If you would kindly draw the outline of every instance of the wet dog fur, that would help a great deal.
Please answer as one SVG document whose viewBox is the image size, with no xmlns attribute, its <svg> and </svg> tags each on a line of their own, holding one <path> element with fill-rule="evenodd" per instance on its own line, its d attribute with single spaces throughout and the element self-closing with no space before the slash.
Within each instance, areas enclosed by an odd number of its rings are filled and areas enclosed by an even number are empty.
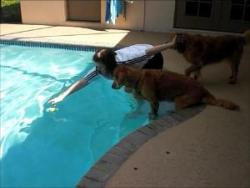
<svg viewBox="0 0 250 188">
<path fill-rule="evenodd" d="M 174 101 L 177 109 L 181 109 L 189 107 L 200 103 L 204 103 L 212 105 L 219 106 L 231 110 L 235 110 L 239 109 L 239 106 L 229 101 L 221 99 L 217 99 L 206 89 L 197 81 L 193 79 L 180 74 L 179 74 L 165 70 L 140 70 L 124 65 L 120 65 L 115 68 L 114 73 L 114 81 L 112 85 L 112 89 L 118 89 L 124 86 L 127 88 L 132 89 L 135 97 L 137 98 L 139 97 L 148 101 L 151 107 L 150 118 L 156 118 L 159 106 L 159 102 L 165 100 L 170 101 Z"/>
</svg>

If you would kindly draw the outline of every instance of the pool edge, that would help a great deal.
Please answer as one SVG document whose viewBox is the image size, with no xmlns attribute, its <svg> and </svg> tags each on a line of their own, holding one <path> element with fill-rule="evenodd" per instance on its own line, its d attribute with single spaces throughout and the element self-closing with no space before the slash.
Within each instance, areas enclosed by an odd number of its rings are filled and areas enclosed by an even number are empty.
<svg viewBox="0 0 250 188">
<path fill-rule="evenodd" d="M 181 111 L 172 113 L 169 115 L 165 116 L 160 119 L 156 120 L 149 124 L 131 133 L 125 137 L 121 140 L 108 151 L 104 155 L 101 159 L 96 162 L 85 175 L 81 178 L 76 187 L 80 188 L 99 187 L 104 187 L 108 181 L 112 176 L 127 159 L 144 144 L 149 140 L 167 129 L 177 125 L 188 119 L 189 119 L 200 113 L 206 107 L 203 105 L 192 108 L 189 108 Z M 15 44 L 23 46 L 31 46 L 51 48 L 60 48 L 74 50 L 84 50 L 88 49 L 93 50 L 97 50 L 103 48 L 111 48 L 106 46 L 98 46 L 75 44 L 64 42 L 59 43 L 55 41 L 43 40 L 38 41 L 24 40 L 16 40 L 12 38 L 5 38 L 1 37 L 0 42 L 7 43 Z M 118 48 L 123 47 L 123 45 L 119 45 L 115 47 Z"/>
<path fill-rule="evenodd" d="M 160 133 L 189 119 L 199 114 L 205 107 L 205 105 L 201 105 L 196 107 L 185 109 L 178 112 L 171 113 L 170 115 L 165 116 L 160 119 L 156 120 L 149 124 L 131 133 L 124 138 L 117 144 L 112 147 L 107 153 L 105 153 L 103 157 L 94 164 L 91 168 L 80 180 L 76 186 L 78 188 L 100 187 L 104 187 L 108 181 L 126 160 L 144 144 L 152 138 L 156 136 Z"/>
<path fill-rule="evenodd" d="M 67 49 L 80 51 L 88 49 L 93 51 L 105 48 L 113 48 L 118 49 L 123 47 L 126 45 L 118 45 L 111 47 L 112 46 L 98 45 L 93 45 L 87 44 L 89 45 L 81 44 L 80 44 L 74 41 L 63 41 L 59 42 L 55 40 L 42 39 L 38 40 L 23 40 L 17 39 L 10 37 L 1 37 L 0 35 L 0 44 L 7 44 L 23 46 L 36 47 L 56 48 L 63 49 Z"/>
<path fill-rule="evenodd" d="M 29 47 L 48 48 L 63 49 L 67 50 L 82 51 L 95 51 L 104 47 L 99 46 L 95 46 L 78 44 L 63 43 L 63 42 L 60 43 L 52 41 L 45 40 L 43 41 L 34 41 L 18 40 L 12 39 L 0 38 L 0 44 L 7 45 L 12 45 Z"/>
</svg>

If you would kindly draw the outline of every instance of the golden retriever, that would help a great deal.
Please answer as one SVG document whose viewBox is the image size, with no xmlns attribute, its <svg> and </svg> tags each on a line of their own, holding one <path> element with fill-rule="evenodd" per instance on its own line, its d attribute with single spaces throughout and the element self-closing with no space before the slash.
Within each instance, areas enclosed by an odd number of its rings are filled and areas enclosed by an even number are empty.
<svg viewBox="0 0 250 188">
<path fill-rule="evenodd" d="M 136 69 L 128 66 L 122 65 L 118 65 L 114 71 L 114 80 L 112 86 L 113 89 L 118 89 L 125 85 L 126 90 L 132 89 L 134 94 L 136 98 L 140 97 L 148 101 L 149 101 L 151 107 L 150 118 L 156 118 L 159 106 L 159 101 L 167 100 L 168 101 L 174 101 L 177 109 L 182 109 L 200 103 L 204 103 L 212 105 L 220 106 L 230 110 L 235 110 L 239 109 L 239 106 L 229 101 L 221 99 L 217 99 L 206 89 L 197 81 L 193 79 L 180 74 L 179 74 L 165 70 L 142 70 Z"/>
<path fill-rule="evenodd" d="M 183 54 L 184 58 L 190 63 L 193 64 L 185 70 L 185 75 L 190 76 L 193 72 L 195 80 L 199 77 L 201 68 L 206 65 L 215 63 L 220 62 L 223 60 L 227 60 L 230 65 L 232 74 L 231 74 L 229 82 L 231 84 L 237 83 L 238 72 L 244 45 L 250 43 L 250 29 L 242 35 L 229 35 L 215 36 L 217 37 L 211 36 L 207 36 L 196 34 L 187 34 L 181 33 L 175 34 L 175 37 L 173 39 L 173 44 L 170 48 L 176 49 L 179 53 Z"/>
</svg>

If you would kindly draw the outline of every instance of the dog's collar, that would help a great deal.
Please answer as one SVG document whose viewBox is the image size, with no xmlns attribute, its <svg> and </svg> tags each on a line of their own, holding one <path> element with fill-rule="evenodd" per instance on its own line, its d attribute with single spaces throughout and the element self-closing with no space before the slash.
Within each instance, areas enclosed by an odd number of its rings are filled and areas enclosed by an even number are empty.
<svg viewBox="0 0 250 188">
<path fill-rule="evenodd" d="M 141 95 L 141 93 L 139 87 L 139 83 L 141 79 L 140 77 L 135 83 L 134 89 L 135 87 L 135 92 L 140 95 Z"/>
</svg>

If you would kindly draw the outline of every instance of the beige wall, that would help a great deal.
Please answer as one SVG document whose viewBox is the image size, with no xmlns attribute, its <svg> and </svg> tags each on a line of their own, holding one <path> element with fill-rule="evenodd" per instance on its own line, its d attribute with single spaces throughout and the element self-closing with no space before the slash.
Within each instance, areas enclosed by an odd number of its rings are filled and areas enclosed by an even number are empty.
<svg viewBox="0 0 250 188">
<path fill-rule="evenodd" d="M 77 26 L 99 28 L 111 28 L 124 29 L 139 30 L 161 32 L 166 32 L 172 29 L 174 21 L 175 0 L 135 0 L 133 4 L 128 4 L 127 6 L 126 19 L 121 16 L 118 18 L 115 25 L 107 24 L 106 25 L 105 20 L 106 0 L 101 0 L 101 22 L 97 23 L 89 22 L 83 22 L 67 21 L 66 19 L 67 15 L 66 6 L 67 5 L 66 0 L 21 0 L 21 4 L 22 16 L 23 23 L 40 24 L 64 25 Z"/>
<path fill-rule="evenodd" d="M 151 31 L 164 32 L 172 29 L 174 25 L 175 4 L 175 0 L 161 0 L 153 1 L 155 0 L 150 1 L 146 0 L 145 9 L 145 30 L 147 31 Z"/>
<path fill-rule="evenodd" d="M 40 24 L 62 24 L 65 22 L 66 18 L 66 14 L 65 3 L 67 3 L 63 0 L 21 0 L 21 7 L 22 19 L 23 23 Z"/>
<path fill-rule="evenodd" d="M 101 1 L 99 0 L 68 0 L 67 4 L 68 10 L 66 10 L 68 15 L 68 19 L 76 20 L 89 21 L 99 21 L 100 23 L 101 17 Z M 96 11 L 93 11 L 94 10 Z"/>
</svg>

